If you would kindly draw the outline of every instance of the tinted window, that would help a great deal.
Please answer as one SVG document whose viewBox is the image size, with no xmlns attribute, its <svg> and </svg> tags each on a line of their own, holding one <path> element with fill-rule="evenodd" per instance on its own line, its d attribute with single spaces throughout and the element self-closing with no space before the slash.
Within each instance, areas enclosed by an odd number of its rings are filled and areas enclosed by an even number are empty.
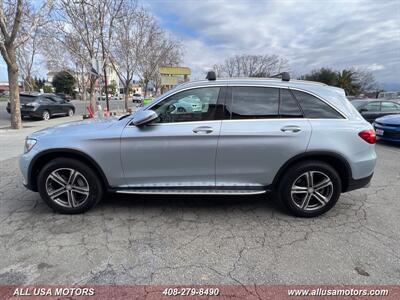
<svg viewBox="0 0 400 300">
<path fill-rule="evenodd" d="M 218 97 L 220 89 L 219 87 L 211 87 L 209 88 L 201 88 L 184 91 L 171 96 L 151 108 L 156 111 L 159 117 L 158 122 L 160 123 L 183 122 L 193 121 L 214 120 L 216 117 L 216 110 Z"/>
<path fill-rule="evenodd" d="M 26 103 L 37 101 L 39 100 L 39 98 L 35 96 L 32 96 L 20 95 L 20 102 L 25 104 Z"/>
<path fill-rule="evenodd" d="M 278 117 L 279 97 L 279 89 L 275 88 L 249 87 L 232 87 L 232 97 L 231 101 L 227 101 L 227 109 L 231 114 L 231 119 L 242 119 L 265 118 L 274 118 Z"/>
<path fill-rule="evenodd" d="M 305 117 L 307 118 L 330 119 L 334 119 L 343 118 L 339 113 L 321 100 L 316 97 L 304 92 L 296 91 L 292 91 L 298 101 L 303 111 Z"/>
<path fill-rule="evenodd" d="M 293 96 L 289 90 L 285 89 L 281 89 L 281 100 L 279 108 L 279 115 L 284 118 L 293 117 L 293 118 L 297 117 L 302 118 L 303 116 L 302 112 L 297 101 Z"/>
<path fill-rule="evenodd" d="M 400 105 L 393 102 L 383 102 L 385 101 L 381 102 L 381 110 L 383 111 L 387 111 L 400 110 Z"/>
<path fill-rule="evenodd" d="M 375 102 L 371 102 L 366 105 L 365 107 L 367 110 L 368 111 L 380 111 L 380 102 L 376 101 Z"/>
<path fill-rule="evenodd" d="M 54 101 L 59 103 L 63 103 L 65 101 L 63 99 L 57 96 L 53 96 L 49 97 L 49 98 Z"/>
<path fill-rule="evenodd" d="M 363 100 L 355 100 L 351 101 L 351 104 L 357 109 L 359 109 L 364 106 L 366 102 Z"/>
</svg>

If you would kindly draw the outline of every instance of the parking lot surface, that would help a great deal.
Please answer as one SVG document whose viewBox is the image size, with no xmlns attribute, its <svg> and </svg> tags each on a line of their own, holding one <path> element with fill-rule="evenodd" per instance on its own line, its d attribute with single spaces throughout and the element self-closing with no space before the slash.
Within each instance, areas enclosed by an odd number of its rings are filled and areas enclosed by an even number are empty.
<svg viewBox="0 0 400 300">
<path fill-rule="evenodd" d="M 400 148 L 392 145 L 379 143 L 377 147 L 378 163 L 371 187 L 342 195 L 336 207 L 322 217 L 311 219 L 295 218 L 284 213 L 271 197 L 259 196 L 207 196 L 109 196 L 94 209 L 86 214 L 75 216 L 55 214 L 43 203 L 38 194 L 24 189 L 17 165 L 18 150 L 0 160 L 1 179 L 0 186 L 0 284 L 106 284 L 265 284 L 399 284 L 400 277 Z M 1 154 L 6 151 L 8 145 L 1 143 Z M 20 139 L 15 144 L 22 149 Z"/>
</svg>

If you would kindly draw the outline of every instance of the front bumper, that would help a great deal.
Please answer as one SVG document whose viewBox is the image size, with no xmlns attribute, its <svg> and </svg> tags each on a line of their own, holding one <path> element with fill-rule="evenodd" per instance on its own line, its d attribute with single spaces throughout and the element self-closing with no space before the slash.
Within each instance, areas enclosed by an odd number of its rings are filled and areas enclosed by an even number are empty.
<svg viewBox="0 0 400 300">
<path fill-rule="evenodd" d="M 40 112 L 39 114 L 37 110 L 22 109 L 20 110 L 21 112 L 21 116 L 26 117 L 30 117 L 34 118 L 35 117 L 41 117 Z M 6 110 L 9 114 L 11 113 L 9 105 L 8 107 L 7 105 Z"/>
<path fill-rule="evenodd" d="M 35 154 L 35 152 L 33 148 L 32 150 L 27 153 L 25 153 L 20 157 L 19 164 L 20 170 L 23 177 L 23 184 L 26 188 L 31 190 L 35 191 L 37 191 L 33 188 L 31 180 L 29 178 L 29 167 L 32 160 Z"/>
</svg>

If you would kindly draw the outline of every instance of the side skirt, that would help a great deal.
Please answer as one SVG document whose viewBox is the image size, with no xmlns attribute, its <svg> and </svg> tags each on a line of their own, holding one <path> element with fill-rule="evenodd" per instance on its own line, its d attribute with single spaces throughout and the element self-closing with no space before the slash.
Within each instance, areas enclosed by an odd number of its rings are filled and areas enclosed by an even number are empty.
<svg viewBox="0 0 400 300">
<path fill-rule="evenodd" d="M 137 189 L 139 188 L 127 189 L 116 189 L 115 192 L 122 194 L 158 194 L 181 195 L 249 195 L 264 194 L 270 190 L 265 188 L 261 189 L 241 189 L 236 187 L 232 189 L 228 188 L 221 189 L 209 188 L 203 188 L 199 189 L 193 188 L 189 189 L 189 188 L 144 188 Z"/>
</svg>

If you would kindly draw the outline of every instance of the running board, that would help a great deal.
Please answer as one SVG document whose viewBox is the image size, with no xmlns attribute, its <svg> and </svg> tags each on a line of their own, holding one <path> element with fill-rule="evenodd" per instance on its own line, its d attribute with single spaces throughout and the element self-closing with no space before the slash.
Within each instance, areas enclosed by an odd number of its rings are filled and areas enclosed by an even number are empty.
<svg viewBox="0 0 400 300">
<path fill-rule="evenodd" d="M 116 193 L 127 194 L 157 194 L 180 195 L 250 195 L 263 194 L 267 192 L 266 190 L 226 190 L 204 189 L 147 189 L 124 189 L 122 190 L 116 190 Z"/>
</svg>

